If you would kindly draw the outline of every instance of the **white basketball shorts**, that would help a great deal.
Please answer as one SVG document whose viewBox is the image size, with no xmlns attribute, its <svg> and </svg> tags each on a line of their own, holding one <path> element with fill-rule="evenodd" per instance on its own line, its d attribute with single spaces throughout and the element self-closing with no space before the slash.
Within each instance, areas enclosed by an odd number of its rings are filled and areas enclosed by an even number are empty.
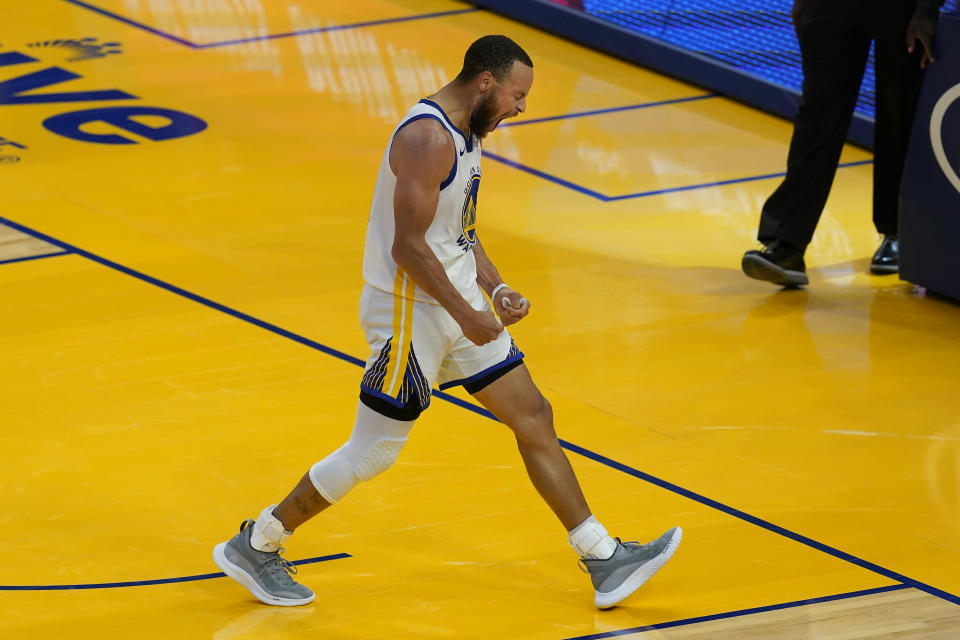
<svg viewBox="0 0 960 640">
<path fill-rule="evenodd" d="M 429 405 L 432 387 L 438 383 L 440 390 L 464 384 L 468 389 L 504 368 L 516 366 L 524 357 L 505 328 L 494 341 L 478 346 L 464 336 L 460 327 L 441 305 L 412 300 L 413 284 L 407 277 L 398 275 L 398 295 L 364 284 L 360 302 L 360 319 L 371 351 L 361 383 L 361 390 L 399 408 L 404 407 L 415 395 L 421 411 Z M 475 296 L 467 301 L 477 310 L 492 310 L 478 285 Z"/>
</svg>

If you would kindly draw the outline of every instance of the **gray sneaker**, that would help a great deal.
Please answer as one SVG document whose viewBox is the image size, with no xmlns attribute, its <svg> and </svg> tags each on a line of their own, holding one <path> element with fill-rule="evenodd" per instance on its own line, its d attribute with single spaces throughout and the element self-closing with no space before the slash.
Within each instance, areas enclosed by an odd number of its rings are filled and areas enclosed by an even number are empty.
<svg viewBox="0 0 960 640">
<path fill-rule="evenodd" d="M 286 606 L 295 606 L 308 604 L 314 600 L 315 594 L 307 587 L 294 581 L 290 574 L 297 574 L 296 566 L 285 560 L 281 555 L 283 548 L 276 552 L 261 552 L 251 547 L 250 540 L 254 522 L 251 518 L 241 523 L 240 532 L 227 542 L 216 545 L 213 551 L 213 558 L 218 567 L 227 575 L 245 587 L 260 601 L 269 605 Z"/>
<path fill-rule="evenodd" d="M 612 607 L 633 593 L 657 572 L 669 560 L 676 550 L 682 538 L 682 530 L 674 527 L 649 544 L 641 545 L 634 542 L 622 542 L 616 537 L 617 547 L 613 555 L 606 560 L 592 559 L 580 559 L 580 563 L 585 572 L 590 574 L 595 591 L 595 605 L 602 609 Z"/>
</svg>

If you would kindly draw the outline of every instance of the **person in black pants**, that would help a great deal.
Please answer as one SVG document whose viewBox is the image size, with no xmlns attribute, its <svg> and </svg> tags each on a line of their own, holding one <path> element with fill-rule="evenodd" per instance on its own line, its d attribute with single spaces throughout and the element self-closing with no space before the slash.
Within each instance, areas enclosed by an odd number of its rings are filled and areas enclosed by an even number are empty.
<svg viewBox="0 0 960 640">
<path fill-rule="evenodd" d="M 766 247 L 761 251 L 749 251 L 743 256 L 742 269 L 747 276 L 787 287 L 808 284 L 803 257 L 826 202 L 855 107 L 871 41 L 875 42 L 877 96 L 876 101 L 873 216 L 877 231 L 884 237 L 870 264 L 873 273 L 898 273 L 898 226 L 899 194 L 908 141 L 922 80 L 922 68 L 934 60 L 932 47 L 941 0 L 794 0 L 793 17 L 800 45 L 804 77 L 803 90 L 788 156 L 786 177 L 762 208 L 758 239 Z"/>
</svg>

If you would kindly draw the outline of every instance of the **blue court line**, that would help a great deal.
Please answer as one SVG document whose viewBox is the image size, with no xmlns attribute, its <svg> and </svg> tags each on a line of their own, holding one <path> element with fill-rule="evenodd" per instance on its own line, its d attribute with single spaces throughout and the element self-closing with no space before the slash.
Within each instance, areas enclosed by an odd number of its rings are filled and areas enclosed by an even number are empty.
<svg viewBox="0 0 960 640">
<path fill-rule="evenodd" d="M 747 522 L 847 562 L 953 603 L 960 604 L 960 597 L 913 579 L 781 527 L 618 462 L 612 459 L 561 439 L 560 443 L 563 448 L 582 456 Z M 0 216 L 0 223 L 64 249 L 163 289 L 245 321 L 292 340 L 361 367 L 365 367 L 365 361 L 273 325 L 137 271 L 69 244 Z M 443 392 L 435 391 L 433 395 L 496 421 L 489 411 Z"/>
<path fill-rule="evenodd" d="M 608 196 L 587 188 L 520 163 L 491 152 L 483 151 L 483 157 L 491 159 L 506 165 L 512 167 L 567 188 L 574 190 L 605 202 L 609 200 Z"/>
<path fill-rule="evenodd" d="M 450 403 L 495 421 L 500 422 L 490 411 L 483 407 L 462 399 L 446 392 L 437 390 L 433 390 L 431 395 L 442 399 Z"/>
<path fill-rule="evenodd" d="M 721 95 L 714 92 L 700 95 L 654 102 L 646 103 L 640 103 L 632 105 L 578 112 L 507 123 L 500 124 L 501 127 L 513 127 L 551 121 L 578 118 L 588 116 L 635 110 L 701 100 L 718 97 Z"/>
<path fill-rule="evenodd" d="M 479 11 L 480 8 L 472 8 L 406 16 L 386 19 L 316 28 L 271 35 L 261 36 L 197 45 L 197 48 L 208 48 L 241 44 L 252 42 L 332 31 L 367 27 L 416 20 L 455 15 Z"/>
<path fill-rule="evenodd" d="M 655 630 L 664 629 L 738 617 L 811 605 L 816 604 L 896 591 L 911 588 L 906 585 L 897 584 L 889 586 L 789 602 L 685 619 L 612 631 L 573 637 L 565 640 L 598 640 L 620 636 L 629 635 Z"/>
<path fill-rule="evenodd" d="M 65 585 L 0 585 L 0 591 L 40 591 L 63 590 L 98 589 L 145 586 L 187 582 L 227 577 L 221 572 L 171 578 L 135 581 Z M 352 557 L 348 552 L 292 561 L 293 565 L 304 565 Z"/>
<path fill-rule="evenodd" d="M 647 191 L 617 196 L 608 196 L 605 200 L 609 202 L 620 200 L 658 195 L 668 193 L 692 190 L 726 185 L 767 179 L 784 177 L 786 175 L 785 171 L 776 173 L 698 184 Z M 873 163 L 872 159 L 837 164 L 838 169 L 864 165 Z"/>
<path fill-rule="evenodd" d="M 198 46 L 191 42 L 168 33 L 159 30 L 109 11 L 87 3 L 80 0 L 62 0 L 64 1 L 134 27 L 164 38 L 185 46 L 196 49 Z"/>
<path fill-rule="evenodd" d="M 206 43 L 195 43 L 128 18 L 113 12 L 80 0 L 62 0 L 72 4 L 180 44 L 195 49 L 202 49 L 246 43 L 330 31 L 351 29 L 416 20 L 447 16 L 479 11 L 477 7 L 424 14 L 418 14 L 393 18 L 316 28 L 271 35 L 258 36 L 218 42 Z"/>
<path fill-rule="evenodd" d="M 16 258 L 0 260 L 0 265 L 27 261 L 65 255 L 69 255 L 72 251 L 61 251 L 52 253 L 42 254 Z"/>
<path fill-rule="evenodd" d="M 491 152 L 484 151 L 482 156 L 506 165 L 605 202 L 645 197 L 675 192 L 686 191 L 775 178 L 785 177 L 786 172 L 780 172 L 690 185 L 638 192 L 629 194 L 614 196 L 609 196 L 588 188 L 509 159 Z M 837 164 L 840 169 L 874 163 L 872 159 Z"/>
<path fill-rule="evenodd" d="M 248 315 L 211 300 L 162 281 L 39 232 L 2 217 L 0 217 L 0 223 L 93 261 L 178 295 L 222 312 L 236 318 L 260 327 L 271 332 L 322 352 L 362 367 L 367 363 L 347 354 Z"/>
<path fill-rule="evenodd" d="M 960 604 L 960 597 L 936 588 L 852 555 L 739 510 L 618 462 L 569 442 L 561 441 L 563 447 L 582 456 L 600 463 L 722 512 L 847 562 L 956 604 Z"/>
</svg>

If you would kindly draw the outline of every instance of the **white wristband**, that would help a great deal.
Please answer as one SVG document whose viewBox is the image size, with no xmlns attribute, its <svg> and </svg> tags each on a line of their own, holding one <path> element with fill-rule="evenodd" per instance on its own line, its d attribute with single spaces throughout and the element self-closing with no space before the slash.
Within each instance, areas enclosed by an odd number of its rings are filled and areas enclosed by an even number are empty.
<svg viewBox="0 0 960 640">
<path fill-rule="evenodd" d="M 505 288 L 509 286 L 504 283 L 503 283 L 494 288 L 494 289 L 490 296 L 491 300 L 495 302 L 495 299 L 496 295 L 501 288 Z"/>
</svg>

